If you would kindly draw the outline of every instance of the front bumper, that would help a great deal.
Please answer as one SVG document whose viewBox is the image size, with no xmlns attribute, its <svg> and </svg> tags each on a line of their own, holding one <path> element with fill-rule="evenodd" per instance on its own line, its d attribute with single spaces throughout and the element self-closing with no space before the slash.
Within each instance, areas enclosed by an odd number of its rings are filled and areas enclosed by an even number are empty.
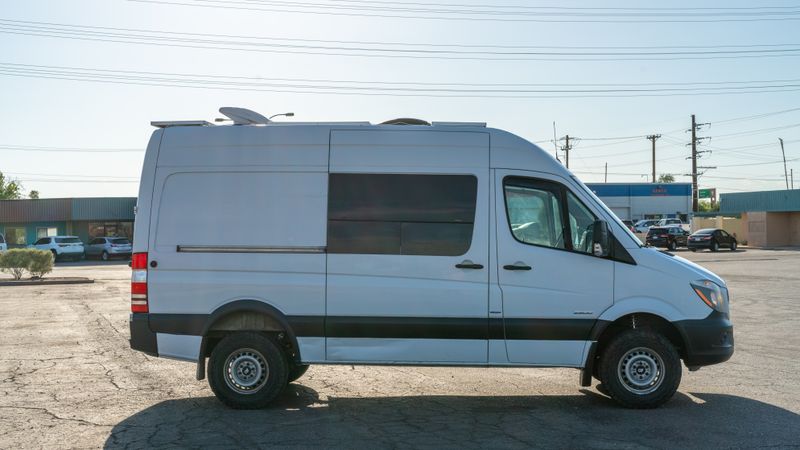
<svg viewBox="0 0 800 450">
<path fill-rule="evenodd" d="M 726 361 L 733 355 L 734 347 L 733 326 L 728 315 L 715 310 L 704 319 L 673 322 L 680 332 L 686 345 L 684 362 L 687 367 L 692 368 L 716 364 Z"/>
<path fill-rule="evenodd" d="M 158 349 L 156 333 L 150 329 L 149 320 L 149 314 L 145 313 L 131 313 L 129 317 L 130 333 L 130 347 L 134 350 L 140 351 L 152 356 L 158 356 Z"/>
</svg>

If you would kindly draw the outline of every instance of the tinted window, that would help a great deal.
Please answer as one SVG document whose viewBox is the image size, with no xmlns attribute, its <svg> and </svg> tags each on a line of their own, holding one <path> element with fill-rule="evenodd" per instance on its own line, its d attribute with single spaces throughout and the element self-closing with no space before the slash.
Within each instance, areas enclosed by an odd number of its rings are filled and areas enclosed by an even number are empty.
<svg viewBox="0 0 800 450">
<path fill-rule="evenodd" d="M 38 240 L 33 244 L 36 245 L 41 245 L 49 243 L 50 239 L 48 238 L 43 238 Z"/>
<path fill-rule="evenodd" d="M 56 243 L 80 243 L 80 240 L 76 237 L 67 237 L 63 238 L 55 238 Z"/>
<path fill-rule="evenodd" d="M 5 240 L 2 234 L 0 234 L 0 244 L 5 243 Z"/>
<path fill-rule="evenodd" d="M 668 230 L 664 228 L 660 228 L 652 227 L 648 230 L 648 235 L 662 234 L 666 234 L 668 231 Z"/>
<path fill-rule="evenodd" d="M 474 176 L 454 175 L 335 174 L 329 176 L 328 230 L 328 253 L 428 255 L 445 255 L 454 256 L 466 253 L 471 243 L 477 195 L 477 180 Z"/>
<path fill-rule="evenodd" d="M 109 240 L 111 244 L 120 245 L 126 245 L 130 244 L 130 241 L 126 238 L 112 238 L 114 239 L 109 239 Z"/>
<path fill-rule="evenodd" d="M 555 187 L 545 183 L 540 184 L 523 182 L 517 183 L 513 180 L 505 183 L 504 187 L 506 206 L 510 228 L 515 239 L 523 243 L 561 249 L 565 248 L 562 205 L 559 199 L 559 192 Z"/>
</svg>

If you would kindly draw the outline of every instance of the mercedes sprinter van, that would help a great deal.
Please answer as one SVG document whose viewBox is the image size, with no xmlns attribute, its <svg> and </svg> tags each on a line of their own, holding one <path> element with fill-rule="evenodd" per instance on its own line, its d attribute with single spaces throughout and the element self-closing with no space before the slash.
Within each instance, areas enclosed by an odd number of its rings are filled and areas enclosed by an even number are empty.
<svg viewBox="0 0 800 450">
<path fill-rule="evenodd" d="M 683 363 L 689 370 L 729 360 L 734 349 L 727 284 L 719 276 L 678 256 L 644 246 L 586 186 L 547 152 L 515 135 L 477 123 L 446 123 L 400 120 L 377 125 L 366 123 L 275 123 L 247 110 L 223 109 L 235 122 L 220 127 L 204 121 L 156 122 L 143 165 L 133 239 L 130 330 L 132 348 L 151 355 L 195 362 L 198 381 L 206 377 L 219 400 L 234 408 L 263 408 L 312 364 L 532 367 L 579 368 L 582 387 L 598 379 L 610 397 L 625 407 L 654 408 L 670 399 L 680 384 Z"/>
</svg>

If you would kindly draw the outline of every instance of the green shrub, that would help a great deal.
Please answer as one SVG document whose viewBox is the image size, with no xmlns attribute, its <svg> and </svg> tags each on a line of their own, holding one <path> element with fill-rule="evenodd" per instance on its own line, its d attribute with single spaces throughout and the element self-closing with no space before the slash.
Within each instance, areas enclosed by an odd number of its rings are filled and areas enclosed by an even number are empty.
<svg viewBox="0 0 800 450">
<path fill-rule="evenodd" d="M 34 249 L 26 249 L 29 253 L 29 262 L 27 269 L 33 278 L 41 278 L 52 271 L 54 263 L 54 257 L 51 251 Z"/>
<path fill-rule="evenodd" d="M 10 249 L 0 254 L 0 271 L 11 273 L 14 279 L 19 280 L 28 268 L 30 262 L 29 249 Z"/>
</svg>

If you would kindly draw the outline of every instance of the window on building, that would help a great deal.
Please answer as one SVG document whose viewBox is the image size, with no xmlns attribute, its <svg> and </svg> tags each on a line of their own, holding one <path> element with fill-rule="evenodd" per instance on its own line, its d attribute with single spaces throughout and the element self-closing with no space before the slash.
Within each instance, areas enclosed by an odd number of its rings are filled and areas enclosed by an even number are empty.
<svg viewBox="0 0 800 450">
<path fill-rule="evenodd" d="M 36 231 L 36 235 L 37 239 L 39 238 L 52 236 L 56 236 L 58 233 L 57 227 L 37 227 Z"/>
<path fill-rule="evenodd" d="M 426 255 L 457 256 L 467 252 L 471 244 L 477 197 L 477 180 L 475 176 L 462 175 L 335 174 L 331 174 L 329 180 L 328 227 L 327 249 L 329 253 Z"/>
<path fill-rule="evenodd" d="M 24 227 L 5 227 L 5 235 L 8 245 L 20 245 L 22 246 L 27 245 L 26 231 Z"/>
</svg>

